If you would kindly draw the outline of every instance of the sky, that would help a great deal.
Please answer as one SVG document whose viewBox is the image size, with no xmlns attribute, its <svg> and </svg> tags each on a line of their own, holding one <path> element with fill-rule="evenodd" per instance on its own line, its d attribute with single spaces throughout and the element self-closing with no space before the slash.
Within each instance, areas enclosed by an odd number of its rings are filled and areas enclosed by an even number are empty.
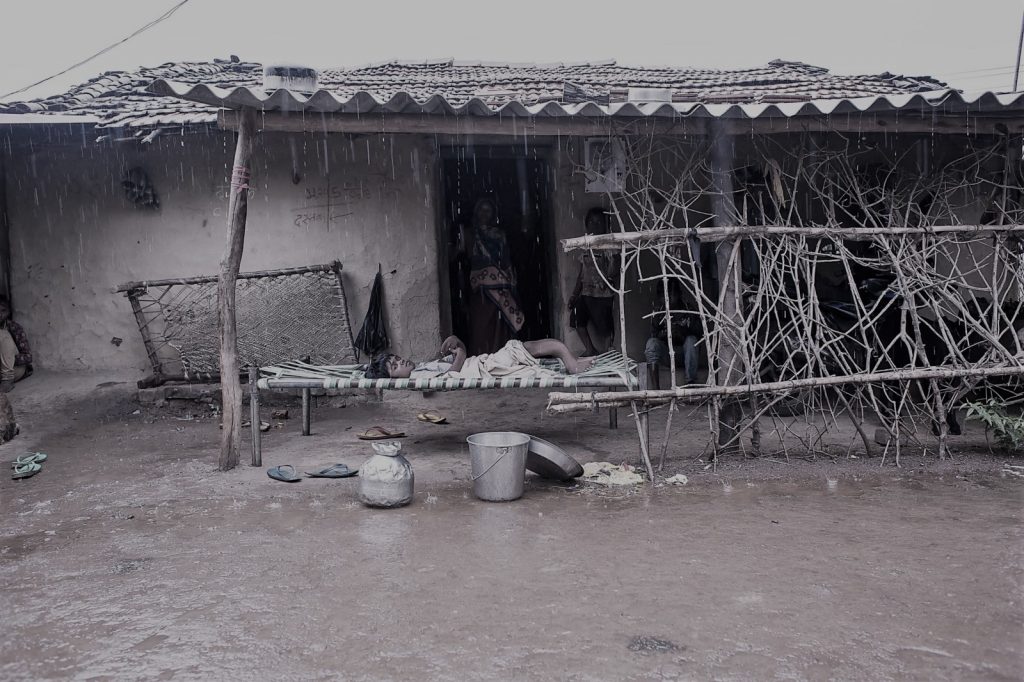
<svg viewBox="0 0 1024 682">
<path fill-rule="evenodd" d="M 570 62 L 614 59 L 623 64 L 735 68 L 760 65 L 776 58 L 806 62 L 845 74 L 888 72 L 938 77 L 963 90 L 1011 90 L 1024 0 L 796 0 L 614 1 L 518 0 L 511 2 L 449 0 L 393 1 L 290 0 L 272 3 L 259 0 L 190 0 L 168 19 L 85 65 L 17 96 L 5 94 L 55 73 L 124 38 L 182 0 L 0 0 L 0 101 L 14 101 L 56 94 L 103 72 L 184 60 L 208 60 L 235 54 L 247 61 L 300 63 L 317 67 L 356 66 L 380 61 L 449 58 L 494 61 Z"/>
</svg>

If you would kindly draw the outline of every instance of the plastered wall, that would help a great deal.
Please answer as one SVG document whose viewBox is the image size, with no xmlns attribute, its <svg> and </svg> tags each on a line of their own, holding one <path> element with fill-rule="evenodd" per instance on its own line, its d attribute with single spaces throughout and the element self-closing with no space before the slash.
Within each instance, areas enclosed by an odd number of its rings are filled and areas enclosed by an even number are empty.
<svg viewBox="0 0 1024 682">
<path fill-rule="evenodd" d="M 6 184 L 11 235 L 12 287 L 16 317 L 29 333 L 38 367 L 57 370 L 149 370 L 149 364 L 127 300 L 110 292 L 119 282 L 216 273 L 225 242 L 227 194 L 234 143 L 232 135 L 216 133 L 161 137 L 154 144 L 96 143 L 94 139 L 49 139 L 31 146 L 17 145 L 6 152 Z M 395 351 L 416 355 L 436 346 L 439 337 L 434 154 L 432 141 L 421 137 L 364 137 L 262 134 L 257 142 L 242 270 L 270 269 L 342 260 L 353 326 L 358 328 L 368 302 L 370 286 L 379 262 L 384 272 L 388 322 Z M 120 183 L 124 169 L 137 166 L 144 168 L 159 197 L 160 209 L 140 209 L 127 200 Z"/>
</svg>

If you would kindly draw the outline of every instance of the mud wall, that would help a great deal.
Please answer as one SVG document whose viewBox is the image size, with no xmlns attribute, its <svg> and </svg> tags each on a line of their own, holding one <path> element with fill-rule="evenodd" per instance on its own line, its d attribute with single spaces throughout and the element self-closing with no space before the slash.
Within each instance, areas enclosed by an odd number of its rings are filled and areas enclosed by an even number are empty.
<svg viewBox="0 0 1024 682">
<path fill-rule="evenodd" d="M 225 239 L 227 197 L 234 136 L 215 133 L 162 137 L 152 144 L 94 142 L 96 136 L 47 140 L 10 149 L 6 161 L 6 189 L 11 235 L 12 288 L 16 318 L 24 325 L 33 344 L 37 367 L 59 370 L 149 370 L 148 361 L 127 299 L 110 291 L 124 281 L 217 273 Z M 256 147 L 243 270 L 269 269 L 342 260 L 353 326 L 360 324 L 378 262 L 384 271 L 388 322 L 396 352 L 418 355 L 439 342 L 434 146 L 428 138 L 330 135 L 291 136 L 264 134 Z M 160 208 L 140 208 L 128 200 L 120 183 L 125 169 L 142 167 L 159 198 Z"/>
</svg>

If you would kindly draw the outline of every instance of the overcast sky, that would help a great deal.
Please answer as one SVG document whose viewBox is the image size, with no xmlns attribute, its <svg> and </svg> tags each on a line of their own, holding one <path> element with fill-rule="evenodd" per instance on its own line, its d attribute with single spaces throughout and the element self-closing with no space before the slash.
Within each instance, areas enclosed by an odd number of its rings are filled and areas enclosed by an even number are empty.
<svg viewBox="0 0 1024 682">
<path fill-rule="evenodd" d="M 450 0 L 392 1 L 286 0 L 274 3 L 257 0 L 190 0 L 172 17 L 110 52 L 46 84 L 7 99 L 11 101 L 53 94 L 108 70 L 121 70 L 179 60 L 204 60 L 236 54 L 244 60 L 297 62 L 318 67 L 351 66 L 386 60 L 449 57 L 495 61 L 577 61 L 615 58 L 619 63 L 729 68 L 759 65 L 776 58 L 808 62 L 845 74 L 888 72 L 937 76 L 964 90 L 1011 90 L 1024 0 L 798 0 L 610 1 L 520 0 L 501 2 Z M 2 0 L 0 31 L 0 95 L 60 71 L 152 21 L 181 0 Z"/>
</svg>

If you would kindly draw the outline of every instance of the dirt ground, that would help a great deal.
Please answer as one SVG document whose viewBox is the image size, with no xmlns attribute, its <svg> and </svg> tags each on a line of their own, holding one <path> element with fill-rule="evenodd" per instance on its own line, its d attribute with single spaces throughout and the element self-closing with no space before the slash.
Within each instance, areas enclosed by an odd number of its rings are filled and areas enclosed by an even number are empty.
<svg viewBox="0 0 1024 682">
<path fill-rule="evenodd" d="M 0 679 L 354 679 L 425 679 L 1016 680 L 1024 678 L 1024 480 L 1000 473 L 1006 459 L 984 454 L 984 437 L 975 430 L 958 440 L 952 461 L 905 452 L 899 468 L 841 440 L 823 444 L 814 460 L 778 453 L 755 460 L 735 458 L 710 468 L 701 456 L 709 436 L 699 416 L 677 415 L 666 474 L 686 473 L 690 484 L 601 489 L 588 484 L 554 484 L 530 477 L 524 498 L 504 505 L 477 501 L 471 494 L 466 435 L 481 430 L 521 430 L 558 443 L 580 460 L 637 461 L 636 430 L 624 413 L 619 431 L 608 430 L 605 415 L 545 417 L 543 393 L 503 391 L 388 395 L 385 402 L 316 408 L 313 436 L 302 438 L 297 413 L 265 435 L 264 468 L 244 466 L 226 474 L 215 471 L 218 424 L 208 405 L 138 406 L 132 386 L 106 377 L 38 375 L 17 386 L 12 398 L 24 432 L 0 450 L 6 460 L 37 449 L 50 455 L 41 474 L 21 482 L 0 477 Z M 416 471 L 416 498 L 407 509 L 371 510 L 355 501 L 358 480 L 308 480 L 289 485 L 268 479 L 265 467 L 288 462 L 301 469 L 335 461 L 359 466 L 370 451 L 353 433 L 375 424 L 406 430 L 405 450 Z M 450 416 L 450 426 L 423 425 L 413 417 L 426 406 Z M 652 441 L 661 444 L 664 415 L 652 418 Z"/>
</svg>

